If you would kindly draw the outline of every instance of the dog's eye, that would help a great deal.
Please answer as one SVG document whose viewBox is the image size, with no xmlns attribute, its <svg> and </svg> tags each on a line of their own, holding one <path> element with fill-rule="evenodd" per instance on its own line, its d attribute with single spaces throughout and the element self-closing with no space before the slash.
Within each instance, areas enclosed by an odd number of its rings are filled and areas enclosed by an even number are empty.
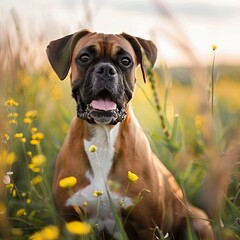
<svg viewBox="0 0 240 240">
<path fill-rule="evenodd" d="M 78 57 L 78 61 L 80 61 L 82 63 L 86 63 L 90 60 L 90 56 L 86 54 L 83 54 Z"/>
<path fill-rule="evenodd" d="M 121 62 L 124 66 L 128 66 L 131 62 L 130 58 L 126 57 L 125 57 L 121 59 Z"/>
</svg>

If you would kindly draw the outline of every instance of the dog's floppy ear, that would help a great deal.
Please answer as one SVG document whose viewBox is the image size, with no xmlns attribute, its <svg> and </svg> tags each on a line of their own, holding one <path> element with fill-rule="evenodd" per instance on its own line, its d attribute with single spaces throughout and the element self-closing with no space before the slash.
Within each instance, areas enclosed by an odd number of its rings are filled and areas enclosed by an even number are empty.
<svg viewBox="0 0 240 240">
<path fill-rule="evenodd" d="M 70 68 L 72 55 L 73 50 L 78 40 L 89 33 L 91 33 L 87 30 L 83 30 L 79 32 L 77 32 L 74 34 L 68 35 L 64 37 L 50 42 L 50 43 L 47 47 L 47 55 L 50 63 L 53 69 L 61 80 L 64 80 L 66 77 Z"/>
<path fill-rule="evenodd" d="M 144 82 L 146 82 L 146 72 L 147 68 L 145 59 L 144 58 L 144 54 L 150 63 L 152 68 L 154 66 L 157 56 L 157 48 L 153 42 L 149 40 L 147 40 L 137 37 L 132 36 L 126 33 L 123 33 L 119 35 L 123 36 L 126 40 L 130 41 L 129 42 L 133 48 L 137 57 L 138 64 L 140 64 L 142 73 L 143 75 Z"/>
</svg>

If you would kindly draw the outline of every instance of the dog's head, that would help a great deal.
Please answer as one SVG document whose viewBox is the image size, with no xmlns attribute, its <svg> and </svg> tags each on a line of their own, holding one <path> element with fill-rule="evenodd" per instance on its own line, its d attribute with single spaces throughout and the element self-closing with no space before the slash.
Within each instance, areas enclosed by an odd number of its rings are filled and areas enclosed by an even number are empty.
<svg viewBox="0 0 240 240">
<path fill-rule="evenodd" d="M 65 79 L 71 67 L 71 76 L 72 94 L 77 104 L 77 114 L 79 118 L 86 119 L 89 123 L 106 124 L 114 124 L 125 119 L 126 115 L 126 104 L 131 100 L 135 86 L 135 68 L 140 64 L 143 75 L 144 81 L 146 77 L 146 70 L 144 58 L 146 57 L 153 67 L 157 54 L 157 50 L 153 42 L 136 37 L 123 33 L 118 35 L 108 34 L 94 33 L 87 30 L 83 30 L 76 33 L 51 42 L 47 48 L 47 55 L 53 69 L 61 80 Z"/>
</svg>

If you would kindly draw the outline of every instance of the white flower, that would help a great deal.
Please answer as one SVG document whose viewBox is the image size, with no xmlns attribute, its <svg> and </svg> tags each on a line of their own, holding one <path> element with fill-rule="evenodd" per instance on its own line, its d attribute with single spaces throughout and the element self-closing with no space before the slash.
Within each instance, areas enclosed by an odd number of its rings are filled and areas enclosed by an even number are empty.
<svg viewBox="0 0 240 240">
<path fill-rule="evenodd" d="M 8 176 L 10 175 L 4 175 L 3 179 L 3 183 L 6 184 L 10 184 L 11 180 L 12 179 Z"/>
<path fill-rule="evenodd" d="M 11 183 L 11 179 L 10 176 L 13 175 L 13 172 L 6 172 L 6 175 L 3 176 L 3 183 L 6 184 L 10 184 Z"/>
</svg>

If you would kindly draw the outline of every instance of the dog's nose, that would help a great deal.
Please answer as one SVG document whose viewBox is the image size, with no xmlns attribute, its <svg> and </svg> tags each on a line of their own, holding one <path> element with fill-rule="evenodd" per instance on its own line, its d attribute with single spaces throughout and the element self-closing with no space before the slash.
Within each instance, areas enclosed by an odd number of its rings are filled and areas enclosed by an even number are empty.
<svg viewBox="0 0 240 240">
<path fill-rule="evenodd" d="M 95 70 L 96 75 L 102 78 L 109 78 L 114 77 L 117 73 L 116 69 L 109 63 L 102 63 L 98 65 Z"/>
</svg>

